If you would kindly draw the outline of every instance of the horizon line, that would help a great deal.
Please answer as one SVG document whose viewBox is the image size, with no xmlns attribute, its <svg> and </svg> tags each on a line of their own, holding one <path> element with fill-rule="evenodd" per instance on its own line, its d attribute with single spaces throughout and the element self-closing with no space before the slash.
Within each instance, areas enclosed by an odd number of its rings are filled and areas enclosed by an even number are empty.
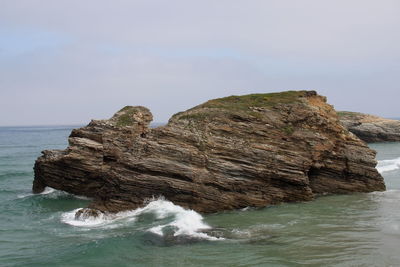
<svg viewBox="0 0 400 267">
<path fill-rule="evenodd" d="M 79 123 L 68 123 L 66 124 L 37 124 L 19 125 L 0 125 L 0 128 L 11 127 L 48 127 L 53 127 L 60 126 L 58 127 L 67 126 L 85 126 L 89 124 Z M 150 125 L 155 124 L 167 124 L 167 122 L 151 122 Z"/>
</svg>

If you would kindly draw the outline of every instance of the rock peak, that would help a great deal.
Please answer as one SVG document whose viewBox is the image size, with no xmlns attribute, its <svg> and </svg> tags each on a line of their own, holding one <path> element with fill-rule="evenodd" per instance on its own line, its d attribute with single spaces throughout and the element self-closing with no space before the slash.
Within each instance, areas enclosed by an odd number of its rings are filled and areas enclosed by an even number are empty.
<svg viewBox="0 0 400 267">
<path fill-rule="evenodd" d="M 113 125 L 120 127 L 125 127 L 134 126 L 138 124 L 148 126 L 153 119 L 153 117 L 149 109 L 145 107 L 141 106 L 126 106 L 114 114 L 110 121 Z"/>
</svg>

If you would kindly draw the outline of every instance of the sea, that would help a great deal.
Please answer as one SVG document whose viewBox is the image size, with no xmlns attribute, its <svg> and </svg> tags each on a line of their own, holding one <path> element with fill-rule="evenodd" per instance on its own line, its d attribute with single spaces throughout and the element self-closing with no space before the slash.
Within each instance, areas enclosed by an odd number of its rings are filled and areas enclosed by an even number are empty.
<svg viewBox="0 0 400 267">
<path fill-rule="evenodd" d="M 111 215 L 106 215 L 93 219 L 74 219 L 75 210 L 87 206 L 91 199 L 48 188 L 42 194 L 32 195 L 33 167 L 36 158 L 46 149 L 64 149 L 67 145 L 67 138 L 74 126 L 48 126 L 44 127 L 0 127 L 0 266 L 400 266 L 400 143 L 374 143 L 369 146 L 377 151 L 378 170 L 384 177 L 387 187 L 386 192 L 360 193 L 342 195 L 322 196 L 310 202 L 284 204 L 258 209 L 251 208 L 205 215 L 178 206 L 161 197 L 148 200 L 142 208 Z"/>
</svg>

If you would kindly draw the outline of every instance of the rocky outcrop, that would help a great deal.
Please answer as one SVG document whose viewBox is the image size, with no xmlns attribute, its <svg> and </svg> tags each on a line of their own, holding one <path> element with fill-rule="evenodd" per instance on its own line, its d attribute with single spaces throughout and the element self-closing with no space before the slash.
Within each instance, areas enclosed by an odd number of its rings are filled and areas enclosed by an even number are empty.
<svg viewBox="0 0 400 267">
<path fill-rule="evenodd" d="M 396 142 L 400 141 L 400 121 L 398 120 L 387 119 L 372 115 L 354 112 L 342 111 L 338 113 L 341 123 L 351 132 L 366 142 L 370 143 L 373 142 Z"/>
<path fill-rule="evenodd" d="M 304 201 L 312 200 L 316 195 L 356 192 L 368 192 L 385 189 L 383 178 L 376 170 L 375 152 L 341 125 L 333 107 L 327 104 L 325 98 L 312 91 L 291 91 L 282 93 L 235 96 L 212 100 L 188 110 L 174 115 L 165 126 L 150 129 L 148 125 L 152 118 L 150 111 L 143 107 L 125 107 L 108 120 L 93 120 L 85 127 L 73 130 L 69 138 L 69 147 L 65 150 L 43 151 L 43 155 L 36 160 L 33 192 L 40 193 L 46 186 L 93 198 L 90 208 L 102 211 L 115 212 L 140 207 L 146 199 L 162 196 L 176 204 L 202 212 L 214 212 L 251 206 L 260 207 L 283 202 Z M 85 210 L 79 214 L 92 214 Z"/>
</svg>

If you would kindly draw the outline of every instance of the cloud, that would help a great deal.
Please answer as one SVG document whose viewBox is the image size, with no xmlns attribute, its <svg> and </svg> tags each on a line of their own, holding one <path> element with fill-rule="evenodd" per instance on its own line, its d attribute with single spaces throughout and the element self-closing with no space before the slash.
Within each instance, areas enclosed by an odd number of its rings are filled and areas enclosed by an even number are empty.
<svg viewBox="0 0 400 267">
<path fill-rule="evenodd" d="M 212 98 L 228 95 L 296 89 L 315 89 L 328 97 L 337 108 L 355 110 L 389 116 L 399 115 L 397 102 L 400 66 L 399 62 L 400 20 L 396 12 L 400 7 L 400 2 L 393 0 L 374 1 L 370 0 L 327 1 L 319 0 L 289 1 L 279 0 L 227 1 L 163 1 L 159 0 L 139 1 L 97 1 L 4 0 L 0 9 L 0 112 L 11 115 L 0 117 L 0 124 L 42 124 L 86 122 L 91 118 L 107 118 L 125 104 L 144 105 L 150 107 L 157 121 L 166 121 L 172 114 Z"/>
</svg>

